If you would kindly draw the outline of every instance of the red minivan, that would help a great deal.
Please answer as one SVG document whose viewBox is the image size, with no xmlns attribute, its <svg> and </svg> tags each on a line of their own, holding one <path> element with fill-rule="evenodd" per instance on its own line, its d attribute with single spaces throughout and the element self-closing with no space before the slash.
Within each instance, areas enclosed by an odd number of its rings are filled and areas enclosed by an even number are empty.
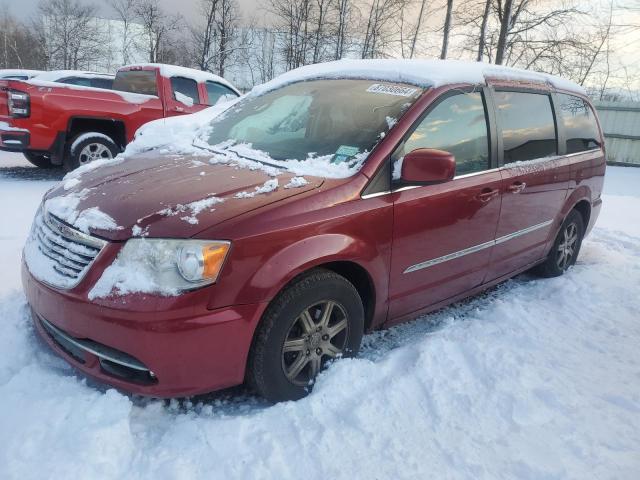
<svg viewBox="0 0 640 480">
<path fill-rule="evenodd" d="M 356 355 L 364 332 L 392 326 L 476 293 L 530 268 L 544 276 L 558 276 L 575 263 L 582 241 L 599 215 L 605 167 L 604 141 L 594 109 L 580 87 L 557 77 L 477 63 L 390 60 L 386 61 L 343 61 L 298 69 L 254 90 L 204 128 L 186 155 L 153 152 L 88 165 L 71 174 L 45 197 L 23 252 L 23 284 L 38 332 L 55 351 L 84 373 L 126 391 L 156 397 L 188 396 L 246 383 L 272 402 L 299 398 L 308 393 L 318 372 L 333 358 Z"/>
</svg>

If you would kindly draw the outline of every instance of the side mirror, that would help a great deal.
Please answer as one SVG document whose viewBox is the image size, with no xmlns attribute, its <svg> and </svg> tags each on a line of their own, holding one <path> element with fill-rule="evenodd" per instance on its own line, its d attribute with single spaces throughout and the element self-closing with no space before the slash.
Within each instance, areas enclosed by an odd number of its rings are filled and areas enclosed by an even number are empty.
<svg viewBox="0 0 640 480">
<path fill-rule="evenodd" d="M 454 155 L 445 151 L 433 149 L 416 149 L 405 156 L 402 163 L 401 175 L 401 179 L 407 183 L 420 184 L 431 184 L 447 182 L 454 178 L 456 165 Z"/>
</svg>

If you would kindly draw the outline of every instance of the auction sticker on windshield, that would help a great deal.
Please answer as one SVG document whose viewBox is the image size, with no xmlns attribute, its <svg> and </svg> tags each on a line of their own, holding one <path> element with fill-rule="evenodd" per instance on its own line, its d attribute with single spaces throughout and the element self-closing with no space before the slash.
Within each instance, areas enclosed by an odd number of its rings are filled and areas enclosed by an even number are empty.
<svg viewBox="0 0 640 480">
<path fill-rule="evenodd" d="M 353 146 L 341 145 L 337 150 L 333 159 L 334 163 L 340 163 L 346 161 L 347 159 L 356 155 L 359 153 L 359 148 Z"/>
<path fill-rule="evenodd" d="M 417 88 L 413 88 L 394 85 L 374 84 L 367 89 L 367 92 L 374 93 L 379 93 L 397 96 L 409 97 L 416 93 L 418 89 Z"/>
</svg>

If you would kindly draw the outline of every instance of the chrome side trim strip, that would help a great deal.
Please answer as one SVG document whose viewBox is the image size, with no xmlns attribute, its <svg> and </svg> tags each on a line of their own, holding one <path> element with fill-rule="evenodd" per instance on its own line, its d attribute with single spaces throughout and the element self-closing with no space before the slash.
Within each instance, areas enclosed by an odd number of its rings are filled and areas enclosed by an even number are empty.
<svg viewBox="0 0 640 480">
<path fill-rule="evenodd" d="M 505 242 L 548 226 L 552 224 L 554 220 L 549 220 L 532 226 L 481 244 L 477 245 L 455 252 L 433 259 L 429 260 L 410 266 L 403 272 L 404 274 L 413 272 L 465 256 Z"/>
<path fill-rule="evenodd" d="M 495 172 L 501 169 L 499 168 L 494 168 L 486 170 L 460 175 L 455 176 L 453 180 L 471 177 L 494 172 Z"/>
<path fill-rule="evenodd" d="M 495 244 L 497 245 L 526 234 L 530 233 L 539 229 L 544 228 L 552 224 L 554 220 L 549 220 L 536 225 L 535 225 L 504 236 L 500 237 L 495 240 Z"/>
<path fill-rule="evenodd" d="M 474 253 L 493 246 L 495 243 L 493 240 L 488 242 L 470 247 L 466 249 L 449 254 L 408 267 L 403 273 L 409 273 L 426 268 L 448 261 L 470 254 Z"/>
<path fill-rule="evenodd" d="M 386 190 L 386 191 L 379 192 L 363 195 L 361 195 L 361 199 L 366 199 L 373 198 L 389 194 L 392 192 L 390 190 Z"/>
</svg>

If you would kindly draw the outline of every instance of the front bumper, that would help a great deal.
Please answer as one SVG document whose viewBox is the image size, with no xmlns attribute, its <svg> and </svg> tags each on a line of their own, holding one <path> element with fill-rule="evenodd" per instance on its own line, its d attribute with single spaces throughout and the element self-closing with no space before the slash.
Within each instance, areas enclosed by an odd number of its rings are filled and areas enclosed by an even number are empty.
<svg viewBox="0 0 640 480">
<path fill-rule="evenodd" d="M 255 328 L 267 303 L 226 307 L 215 310 L 206 310 L 206 303 L 185 308 L 183 301 L 175 301 L 175 309 L 165 300 L 157 303 L 165 308 L 154 312 L 138 311 L 134 308 L 110 308 L 49 288 L 34 279 L 23 262 L 22 271 L 23 287 L 32 310 L 36 330 L 49 346 L 72 365 L 92 378 L 125 391 L 146 396 L 166 398 L 197 395 L 243 383 L 247 358 Z M 146 296 L 136 301 L 148 302 L 153 300 Z M 123 304 L 132 307 L 131 299 Z"/>
</svg>

